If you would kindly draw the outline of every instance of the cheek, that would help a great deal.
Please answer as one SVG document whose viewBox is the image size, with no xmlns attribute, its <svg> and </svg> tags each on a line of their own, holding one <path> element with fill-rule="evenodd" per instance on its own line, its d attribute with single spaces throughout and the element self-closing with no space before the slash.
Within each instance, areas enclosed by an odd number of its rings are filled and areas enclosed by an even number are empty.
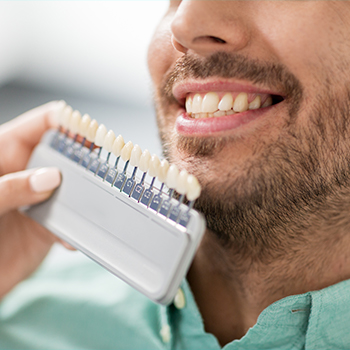
<svg viewBox="0 0 350 350">
<path fill-rule="evenodd" d="M 265 43 L 281 63 L 285 64 L 288 68 L 302 83 L 307 89 L 318 87 L 322 84 L 329 71 L 332 71 L 332 78 L 334 78 L 334 73 L 338 73 L 339 65 L 346 55 L 340 60 L 338 55 L 332 47 L 333 46 L 339 49 L 344 47 L 344 36 L 340 33 L 345 29 L 334 6 L 327 2 L 272 2 L 267 6 L 262 7 L 259 15 L 255 19 L 257 30 L 262 37 Z"/>
<path fill-rule="evenodd" d="M 147 59 L 148 63 L 148 68 L 155 88 L 157 91 L 163 81 L 165 76 L 174 65 L 177 59 L 183 55 L 176 51 L 173 46 L 171 42 L 171 34 L 170 27 L 173 16 L 173 13 L 168 13 L 162 20 L 156 30 L 154 34 L 148 50 L 148 55 Z"/>
<path fill-rule="evenodd" d="M 148 66 L 154 86 L 157 90 L 158 89 L 163 80 L 165 75 L 169 70 L 179 56 L 176 52 L 171 43 L 171 38 L 170 25 L 171 19 L 169 15 L 164 17 L 162 21 L 158 27 L 153 37 L 149 47 L 148 54 Z"/>
</svg>

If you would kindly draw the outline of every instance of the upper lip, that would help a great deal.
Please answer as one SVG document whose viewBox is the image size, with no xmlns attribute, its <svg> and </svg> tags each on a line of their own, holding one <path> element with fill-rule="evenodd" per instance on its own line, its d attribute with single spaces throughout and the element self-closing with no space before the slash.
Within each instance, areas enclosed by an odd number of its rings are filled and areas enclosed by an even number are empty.
<svg viewBox="0 0 350 350">
<path fill-rule="evenodd" d="M 277 95 L 285 98 L 281 92 L 275 91 L 268 89 L 260 88 L 252 84 L 247 83 L 243 83 L 235 81 L 227 81 L 218 79 L 212 80 L 202 80 L 200 81 L 192 79 L 177 83 L 173 86 L 172 93 L 175 98 L 179 103 L 180 105 L 184 106 L 186 97 L 188 93 L 215 92 L 225 91 L 230 92 L 244 92 L 248 93 Z"/>
</svg>

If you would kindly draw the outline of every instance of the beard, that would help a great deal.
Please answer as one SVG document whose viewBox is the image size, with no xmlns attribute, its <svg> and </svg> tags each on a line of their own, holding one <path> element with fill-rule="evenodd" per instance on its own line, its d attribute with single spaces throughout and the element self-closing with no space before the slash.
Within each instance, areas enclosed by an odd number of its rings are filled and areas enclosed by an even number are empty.
<svg viewBox="0 0 350 350">
<path fill-rule="evenodd" d="M 350 144 L 347 140 L 349 133 L 350 105 L 350 87 L 343 83 L 333 92 L 331 83 L 323 87 L 306 107 L 304 92 L 300 82 L 284 66 L 251 60 L 242 56 L 219 52 L 205 59 L 184 56 L 177 62 L 175 67 L 166 77 L 163 84 L 157 92 L 158 123 L 165 156 L 172 162 L 184 164 L 188 171 L 198 177 L 202 187 L 202 193 L 194 207 L 205 215 L 209 234 L 214 234 L 222 246 L 252 259 L 267 262 L 304 244 L 321 231 L 336 232 L 350 230 L 350 224 L 347 213 L 350 207 L 349 175 L 350 165 Z M 186 78 L 204 78 L 214 77 L 243 79 L 282 91 L 288 111 L 287 115 L 282 117 L 283 123 L 279 135 L 269 142 L 259 142 L 251 145 L 250 154 L 242 163 L 230 159 L 229 153 L 242 138 L 238 136 L 220 137 L 184 137 L 173 133 L 174 116 L 171 111 L 175 101 L 171 93 L 173 84 Z M 301 118 L 301 111 L 308 116 Z M 219 160 L 225 158 L 225 163 Z"/>
</svg>

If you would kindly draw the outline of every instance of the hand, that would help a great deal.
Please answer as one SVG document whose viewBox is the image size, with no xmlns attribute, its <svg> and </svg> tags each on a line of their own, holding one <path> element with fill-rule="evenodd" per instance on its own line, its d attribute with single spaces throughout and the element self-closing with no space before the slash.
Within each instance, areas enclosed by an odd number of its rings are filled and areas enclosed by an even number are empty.
<svg viewBox="0 0 350 350">
<path fill-rule="evenodd" d="M 18 283 L 30 275 L 39 265 L 47 254 L 53 243 L 58 240 L 47 230 L 17 210 L 21 206 L 40 202 L 48 198 L 61 181 L 59 170 L 55 168 L 49 168 L 24 170 L 35 146 L 45 131 L 55 126 L 55 117 L 64 106 L 64 102 L 50 102 L 23 114 L 11 121 L 0 126 L 0 277 L 0 299 Z"/>
</svg>

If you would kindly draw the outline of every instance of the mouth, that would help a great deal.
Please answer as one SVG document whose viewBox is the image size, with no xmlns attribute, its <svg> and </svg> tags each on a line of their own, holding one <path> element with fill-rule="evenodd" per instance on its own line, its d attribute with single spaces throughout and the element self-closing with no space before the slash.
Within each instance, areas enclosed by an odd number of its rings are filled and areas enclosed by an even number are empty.
<svg viewBox="0 0 350 350">
<path fill-rule="evenodd" d="M 180 112 L 176 122 L 176 128 L 179 133 L 190 135 L 203 135 L 235 129 L 260 117 L 280 103 L 284 101 L 285 97 L 281 94 L 256 88 L 256 87 L 248 85 L 221 83 L 216 83 L 202 84 L 191 83 L 174 87 L 173 94 L 180 106 Z"/>
</svg>

